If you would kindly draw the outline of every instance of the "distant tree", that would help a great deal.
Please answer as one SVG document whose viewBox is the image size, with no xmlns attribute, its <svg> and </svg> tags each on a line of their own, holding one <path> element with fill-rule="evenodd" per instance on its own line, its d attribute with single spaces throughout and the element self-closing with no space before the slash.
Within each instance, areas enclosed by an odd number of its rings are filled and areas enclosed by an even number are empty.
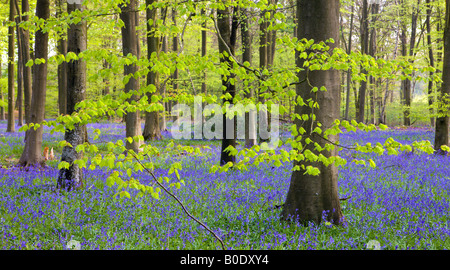
<svg viewBox="0 0 450 270">
<path fill-rule="evenodd" d="M 67 103 L 66 105 L 67 97 L 67 62 L 63 61 L 62 63 L 58 65 L 57 73 L 58 83 L 58 106 L 60 114 L 67 114 Z M 57 48 L 58 54 L 66 55 L 68 50 L 67 45 L 68 47 L 68 41 L 64 38 L 60 38 L 57 42 Z M 63 12 L 64 8 L 63 6 L 66 1 L 62 0 L 56 0 L 56 17 L 59 18 Z"/>
<path fill-rule="evenodd" d="M 15 132 L 15 119 L 14 110 L 15 104 L 14 105 L 15 86 L 14 77 L 15 72 L 14 55 L 15 41 L 14 26 L 8 26 L 8 115 L 7 128 L 6 132 Z M 16 9 L 16 5 L 15 0 L 10 0 L 9 11 L 9 22 L 12 23 L 15 21 Z"/>
<path fill-rule="evenodd" d="M 344 221 L 338 196 L 338 168 L 331 164 L 327 166 L 319 161 L 314 162 L 308 161 L 295 161 L 294 166 L 299 165 L 300 169 L 292 172 L 290 185 L 281 215 L 283 220 L 297 220 L 306 225 L 310 222 L 320 223 L 326 213 L 326 220 L 336 225 Z M 308 150 L 318 155 L 315 143 L 308 144 L 306 139 L 310 139 L 323 148 L 328 142 L 313 131 L 320 123 L 322 127 L 331 127 L 335 120 L 339 118 L 340 108 L 340 80 L 339 71 L 333 69 L 325 70 L 310 70 L 306 69 L 298 72 L 299 82 L 304 82 L 296 85 L 296 93 L 304 100 L 312 99 L 318 103 L 319 109 L 315 110 L 308 106 L 296 105 L 295 113 L 299 115 L 315 115 L 315 122 L 311 116 L 307 121 L 297 117 L 294 123 L 299 127 L 304 127 L 306 131 L 302 136 L 301 143 Z M 316 42 L 325 41 L 333 37 L 335 43 L 329 45 L 331 52 L 339 43 L 339 0 L 297 0 L 297 16 L 298 22 L 297 35 L 298 39 L 312 39 Z M 307 164 L 316 167 L 320 170 L 320 174 L 315 176 L 305 172 Z M 338 155 L 335 147 L 333 150 L 319 152 L 327 158 Z M 299 57 L 297 51 L 296 60 L 296 66 L 302 69 L 305 59 Z M 326 91 L 312 92 L 312 86 L 321 87 L 326 87 Z M 338 141 L 338 135 L 329 135 L 328 140 L 334 143 Z M 308 77 L 308 82 L 304 81 Z"/>
<path fill-rule="evenodd" d="M 69 190 L 83 186 L 83 174 L 82 170 L 74 161 L 82 157 L 82 153 L 76 151 L 75 148 L 85 142 L 86 130 L 81 124 L 75 123 L 73 128 L 66 128 L 64 140 L 72 145 L 64 147 L 61 156 L 61 161 L 65 161 L 69 164 L 69 168 L 61 168 L 59 172 L 57 183 L 58 187 Z M 72 60 L 67 63 L 67 86 L 66 113 L 70 115 L 77 111 L 74 106 L 85 99 L 86 91 L 86 63 L 84 59 Z M 77 54 L 86 50 L 87 45 L 86 41 L 87 29 L 85 19 L 76 24 L 71 24 L 68 30 L 68 36 L 67 40 L 68 46 L 67 51 L 72 52 Z M 68 14 L 77 11 L 83 11 L 83 4 L 68 3 L 67 8 Z"/>
<path fill-rule="evenodd" d="M 33 71 L 32 92 L 30 114 L 30 123 L 40 123 L 44 121 L 45 111 L 45 102 L 47 86 L 47 71 L 48 49 L 48 32 L 44 29 L 39 29 L 35 34 L 35 51 L 34 49 L 35 59 L 44 59 L 42 63 L 33 65 Z M 23 152 L 19 160 L 18 164 L 23 166 L 44 164 L 45 160 L 42 154 L 43 127 L 41 126 L 36 129 L 32 127 L 26 131 L 25 138 L 25 144 Z M 36 15 L 39 19 L 46 20 L 49 18 L 50 10 L 50 4 L 49 0 L 37 0 L 36 7 Z"/>
</svg>

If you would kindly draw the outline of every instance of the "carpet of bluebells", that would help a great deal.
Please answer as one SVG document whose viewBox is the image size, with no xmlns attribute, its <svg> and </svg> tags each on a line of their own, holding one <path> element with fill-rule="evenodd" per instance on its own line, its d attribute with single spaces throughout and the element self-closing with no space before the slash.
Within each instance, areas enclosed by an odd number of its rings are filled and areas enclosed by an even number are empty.
<svg viewBox="0 0 450 270">
<path fill-rule="evenodd" d="M 222 239 L 227 249 L 274 250 L 335 249 L 363 250 L 371 239 L 378 241 L 382 249 L 448 249 L 450 245 L 449 211 L 450 207 L 450 157 L 417 153 L 401 153 L 395 156 L 368 154 L 378 164 L 375 169 L 352 163 L 352 158 L 361 158 L 360 154 L 344 149 L 339 154 L 348 160 L 347 165 L 339 170 L 339 196 L 346 199 L 341 204 L 346 220 L 345 226 L 333 226 L 327 223 L 307 226 L 281 222 L 279 216 L 289 185 L 292 164 L 286 163 L 279 167 L 263 164 L 245 171 L 232 171 L 210 174 L 209 167 L 219 162 L 220 141 L 180 141 L 203 148 L 207 144 L 210 148 L 201 157 L 183 156 L 168 156 L 155 162 L 154 174 L 166 177 L 170 162 L 183 161 L 183 169 L 180 173 L 186 184 L 180 189 L 171 189 L 193 215 L 206 224 Z M 103 169 L 85 170 L 85 188 L 74 192 L 56 192 L 57 161 L 49 162 L 47 168 L 32 168 L 22 169 L 13 166 L 23 148 L 23 133 L 6 134 L 6 124 L 1 122 L 0 130 L 0 249 L 65 249 L 70 240 L 80 241 L 81 249 L 89 250 L 100 249 L 155 249 L 221 249 L 220 245 L 210 233 L 186 215 L 176 201 L 164 193 L 159 200 L 149 197 L 133 199 L 113 197 L 117 190 L 104 184 L 109 173 Z M 350 146 L 354 143 L 382 142 L 391 137 L 402 143 L 410 143 L 416 140 L 428 140 L 433 142 L 434 131 L 424 128 L 397 129 L 391 128 L 386 131 L 362 132 L 352 132 L 341 135 L 340 144 Z M 124 138 L 124 124 L 88 124 L 88 131 L 98 128 L 103 132 L 98 141 L 92 142 L 99 144 Z M 44 135 L 44 146 L 55 147 L 56 158 L 61 151 L 56 143 L 64 137 L 61 133 L 50 134 L 47 128 Z M 135 175 L 142 183 L 151 184 L 152 178 L 143 172 Z M 165 132 L 165 140 L 153 143 L 162 147 L 169 142 L 170 134 Z"/>
</svg>

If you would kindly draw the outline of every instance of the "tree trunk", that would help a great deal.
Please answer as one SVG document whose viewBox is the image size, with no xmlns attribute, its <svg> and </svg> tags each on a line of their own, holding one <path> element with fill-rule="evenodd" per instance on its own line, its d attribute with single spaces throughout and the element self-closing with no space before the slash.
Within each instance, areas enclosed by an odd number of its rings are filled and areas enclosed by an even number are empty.
<svg viewBox="0 0 450 270">
<path fill-rule="evenodd" d="M 5 120 L 5 111 L 3 105 L 0 104 L 0 120 Z M 3 95 L 3 88 L 1 83 L 0 86 L 0 100 L 2 104 L 4 102 Z M 2 65 L 1 58 L 2 57 L 0 53 L 0 80 L 2 79 L 2 75 L 1 68 Z"/>
<path fill-rule="evenodd" d="M 441 146 L 444 145 L 449 146 L 449 123 L 450 125 L 448 108 L 450 93 L 450 24 L 449 18 L 450 14 L 450 0 L 446 0 L 446 11 L 445 15 L 446 21 L 444 25 L 444 44 L 443 67 L 442 76 L 441 95 L 440 99 L 442 104 L 440 105 L 438 118 L 436 118 L 435 129 L 435 140 L 434 149 L 439 153 L 445 154 L 445 152 L 441 150 Z"/>
<path fill-rule="evenodd" d="M 242 57 L 242 63 L 248 62 L 250 65 L 252 62 L 251 37 L 249 27 L 250 27 L 247 9 L 242 8 L 241 11 L 242 18 L 241 21 L 241 31 L 243 52 Z M 245 147 L 250 148 L 257 144 L 256 137 L 256 112 L 245 112 Z M 254 95 L 254 91 L 253 87 L 249 87 L 245 94 L 245 98 L 253 99 Z"/>
<path fill-rule="evenodd" d="M 148 7 L 158 0 L 146 0 L 146 4 L 147 8 L 146 11 L 147 29 L 147 45 L 148 59 L 151 60 L 151 55 L 155 52 L 157 56 L 159 55 L 160 45 L 159 37 L 155 36 L 156 27 L 157 9 L 155 8 L 148 8 Z M 157 140 L 161 139 L 161 130 L 159 124 L 159 111 L 153 111 L 151 112 L 146 112 L 145 123 L 143 134 L 144 140 Z M 150 71 L 147 76 L 147 85 L 154 85 L 157 92 L 159 88 L 159 74 L 154 71 Z M 148 99 L 149 104 L 152 99 L 152 95 L 158 93 L 147 93 Z M 153 23 L 150 26 L 150 20 Z"/>
<path fill-rule="evenodd" d="M 74 147 L 65 146 L 62 151 L 61 160 L 70 163 L 69 169 L 62 168 L 59 172 L 57 187 L 69 190 L 75 189 L 83 186 L 83 174 L 82 170 L 78 165 L 74 164 L 74 161 L 82 158 L 82 153 L 75 152 L 75 148 L 85 142 L 86 131 L 85 127 L 79 124 L 75 124 L 73 129 L 66 129 L 64 139 Z M 85 99 L 86 91 L 86 63 L 84 59 L 72 60 L 67 64 L 67 92 L 66 108 L 69 115 L 77 112 L 75 105 Z M 86 21 L 82 21 L 77 24 L 71 24 L 68 30 L 68 52 L 73 52 L 77 54 L 87 49 L 86 38 L 87 32 Z M 80 4 L 67 4 L 67 9 L 69 14 L 78 10 L 82 11 L 84 7 Z"/>
<path fill-rule="evenodd" d="M 63 61 L 58 67 L 57 71 L 58 85 L 58 102 L 59 114 L 68 114 L 67 106 L 66 101 L 67 103 L 67 62 Z M 68 40 L 60 38 L 57 42 L 57 50 L 58 54 L 66 55 L 68 50 Z M 65 1 L 61 0 L 57 0 L 56 15 L 57 18 L 61 16 L 64 8 L 63 6 Z"/>
<path fill-rule="evenodd" d="M 123 55 L 126 56 L 129 54 L 137 56 L 137 45 L 138 39 L 135 26 L 136 20 L 135 21 L 136 0 L 131 0 L 125 7 L 124 3 L 120 5 L 121 11 L 120 17 L 124 24 L 121 30 L 122 32 Z M 126 128 L 126 137 L 134 137 L 140 135 L 140 122 L 139 111 L 127 111 L 125 116 Z M 139 80 L 132 75 L 125 86 L 125 92 L 128 93 L 139 89 Z M 124 66 L 124 75 L 127 76 L 137 72 L 137 67 L 135 63 Z M 134 139 L 131 143 L 126 140 L 126 148 L 129 150 L 133 150 L 136 154 L 139 149 L 139 142 Z M 138 100 L 138 96 L 134 95 L 126 101 L 131 104 Z"/>
<path fill-rule="evenodd" d="M 40 30 L 35 33 L 35 47 L 34 54 L 36 59 L 43 59 L 46 61 L 38 65 L 33 65 L 33 74 L 31 103 L 30 114 L 30 123 L 40 123 L 44 120 L 45 114 L 45 108 L 47 77 L 48 44 L 48 32 L 45 33 Z M 41 153 L 42 144 L 43 128 L 42 126 L 36 129 L 30 128 L 25 135 L 25 144 L 24 149 L 18 164 L 22 166 L 39 165 L 43 165 L 45 161 Z M 49 18 L 50 10 L 50 0 L 37 0 L 36 7 L 36 16 L 40 19 L 46 20 Z"/>
<path fill-rule="evenodd" d="M 164 107 L 164 111 L 165 112 L 161 113 L 160 120 L 161 118 L 160 125 L 160 130 L 163 131 L 167 131 L 166 118 L 166 112 L 168 111 L 167 106 L 167 102 L 163 101 L 162 100 Z M 163 36 L 165 37 L 162 37 L 162 44 L 161 51 L 165 53 L 169 52 L 168 51 L 168 47 L 167 36 Z M 160 89 L 160 93 L 163 99 L 166 97 L 166 84 L 164 84 Z"/>
<path fill-rule="evenodd" d="M 304 167 L 292 173 L 290 186 L 281 215 L 283 220 L 297 220 L 301 223 L 306 225 L 310 222 L 318 224 L 324 219 L 334 224 L 340 224 L 344 221 L 338 196 L 338 168 L 332 165 L 326 166 L 320 162 L 295 161 L 294 165 L 304 166 L 311 165 L 320 169 L 320 173 L 317 177 L 305 173 Z M 340 78 L 338 70 L 331 70 L 299 71 L 298 76 L 300 81 L 304 80 L 307 76 L 312 85 L 318 87 L 325 86 L 328 91 L 311 92 L 311 86 L 307 83 L 301 83 L 296 86 L 297 95 L 306 100 L 311 98 L 317 101 L 320 109 L 315 111 L 316 119 L 314 123 L 310 120 L 304 121 L 296 118 L 295 122 L 297 127 L 304 126 L 307 131 L 300 142 L 312 152 L 318 154 L 313 144 L 306 144 L 305 139 L 309 137 L 323 148 L 328 143 L 312 131 L 319 121 L 325 128 L 333 125 L 335 119 L 339 119 L 340 103 Z M 318 0 L 314 1 L 304 0 L 297 0 L 298 38 L 314 39 L 316 42 L 325 41 L 332 37 L 336 43 L 330 45 L 330 52 L 339 44 L 339 0 Z M 305 113 L 309 115 L 314 111 L 308 106 L 300 106 L 296 105 L 296 114 L 301 115 Z M 325 157 L 337 156 L 337 149 L 321 152 Z M 304 60 L 297 57 L 296 67 L 303 67 Z M 338 135 L 328 136 L 329 141 L 338 142 Z"/>
<path fill-rule="evenodd" d="M 235 9 L 232 17 L 230 9 L 231 8 L 227 7 L 224 9 L 217 9 L 217 23 L 220 37 L 218 43 L 221 63 L 227 63 L 227 64 L 231 70 L 233 64 L 229 58 L 221 55 L 226 52 L 229 55 L 234 55 L 234 52 L 236 40 L 237 22 Z M 229 162 L 235 163 L 236 157 L 228 152 L 224 151 L 228 146 L 236 147 L 236 117 L 228 118 L 224 112 L 223 117 L 223 134 L 221 150 L 220 165 L 223 165 Z M 234 78 L 236 74 L 230 73 L 227 77 L 223 76 L 222 79 L 222 84 L 224 87 L 224 94 L 228 93 L 231 95 L 231 99 L 225 100 L 224 98 L 223 103 L 230 102 L 228 103 L 233 104 L 233 100 L 235 96 L 236 89 L 235 88 L 235 84 L 230 83 L 230 79 Z"/>
<path fill-rule="evenodd" d="M 432 68 L 433 67 L 435 66 L 434 62 L 434 58 L 431 37 L 431 26 L 430 21 L 432 9 L 432 7 L 430 4 L 430 0 L 426 0 L 427 9 L 426 12 L 426 19 L 425 24 L 426 22 L 427 36 L 427 41 L 429 60 L 429 64 Z M 433 129 L 435 125 L 435 123 L 434 110 L 432 106 L 433 106 L 434 100 L 433 81 L 429 79 L 428 86 L 428 101 L 430 116 L 430 124 Z M 429 78 L 433 77 L 433 71 L 429 71 Z"/>
<path fill-rule="evenodd" d="M 371 21 L 371 25 L 369 43 L 369 55 L 375 58 L 376 50 L 377 50 L 376 45 L 377 33 L 375 25 L 376 19 L 377 13 L 378 15 L 379 4 L 375 3 L 371 4 L 371 15 L 372 13 Z M 374 124 L 376 124 L 376 119 L 377 119 L 375 114 L 376 110 L 375 108 L 376 104 L 375 101 L 376 97 L 377 83 L 374 77 L 370 75 L 369 79 L 370 83 L 370 89 L 369 93 L 370 99 L 370 112 L 369 123 Z"/>
<path fill-rule="evenodd" d="M 172 75 L 172 97 L 177 96 L 178 94 L 178 79 L 179 75 L 178 68 L 174 68 L 176 69 Z M 176 53 L 178 52 L 178 35 L 174 35 L 173 39 L 172 40 L 172 51 Z M 176 21 L 176 9 L 172 7 L 172 20 L 175 26 L 177 24 Z M 170 104 L 171 109 L 177 102 L 176 100 L 171 100 Z M 172 119 L 176 121 L 176 116 Z"/>
<path fill-rule="evenodd" d="M 350 68 L 347 72 L 347 86 L 346 101 L 345 114 L 344 118 L 345 120 L 349 120 L 349 108 L 350 102 L 351 82 L 351 70 Z M 354 2 L 352 1 L 351 17 L 350 22 L 350 28 L 348 42 L 347 54 L 350 54 L 352 49 L 352 39 L 353 29 L 354 9 Z"/>
<path fill-rule="evenodd" d="M 8 113 L 7 128 L 6 132 L 15 132 L 15 120 L 14 109 L 15 105 L 14 101 L 15 89 L 14 75 L 15 71 L 14 58 L 15 39 L 14 30 L 15 32 L 14 26 L 9 26 L 8 29 Z M 15 5 L 15 0 L 10 0 L 10 5 L 9 20 L 12 24 L 15 20 L 16 10 Z"/>
<path fill-rule="evenodd" d="M 367 0 L 363 0 L 362 14 L 361 27 L 360 31 L 361 33 L 361 54 L 368 54 L 369 40 L 368 17 L 368 4 Z M 363 67 L 361 73 L 366 74 L 366 80 L 360 82 L 360 86 L 358 96 L 357 117 L 357 122 L 364 122 L 365 110 L 366 93 L 367 87 L 367 72 Z"/>
<path fill-rule="evenodd" d="M 21 41 L 22 43 L 19 24 L 21 20 L 20 16 L 19 16 L 17 17 L 16 18 L 16 23 L 17 45 L 17 52 L 18 56 L 17 69 L 17 93 L 16 106 L 18 110 L 18 126 L 23 126 L 24 122 L 23 109 L 23 71 L 22 50 Z M 18 10 L 18 5 L 16 7 Z"/>
<path fill-rule="evenodd" d="M 31 67 L 25 65 L 30 59 L 30 41 L 29 30 L 20 28 L 20 37 L 22 49 L 23 76 L 23 88 L 24 106 L 25 122 L 28 123 L 30 122 L 30 118 L 32 87 L 32 78 Z M 22 14 L 29 12 L 29 4 L 28 0 L 22 0 Z M 23 15 L 21 20 L 24 22 L 28 21 L 29 15 Z"/>
<path fill-rule="evenodd" d="M 268 54 L 269 50 L 269 37 L 267 29 L 268 25 L 267 20 L 265 16 L 266 11 L 261 11 L 261 22 L 259 26 L 260 28 L 259 61 L 260 61 L 259 65 L 261 72 L 268 67 L 268 62 L 269 58 Z M 260 108 L 259 113 L 259 122 L 258 120 L 259 128 L 259 139 L 260 143 L 267 142 L 268 140 L 268 132 L 269 127 L 268 118 L 268 111 Z M 266 99 L 260 95 L 265 94 L 265 91 L 260 87 L 257 94 L 258 100 L 263 105 Z"/>
<path fill-rule="evenodd" d="M 202 23 L 201 40 L 201 55 L 202 57 L 206 57 L 207 51 L 207 33 L 206 29 L 207 25 L 207 21 L 206 20 Z M 205 95 L 207 94 L 206 81 L 207 78 L 206 69 L 203 73 L 203 79 L 201 87 L 201 92 Z M 201 11 L 201 15 L 205 16 L 205 9 L 202 9 Z"/>
</svg>

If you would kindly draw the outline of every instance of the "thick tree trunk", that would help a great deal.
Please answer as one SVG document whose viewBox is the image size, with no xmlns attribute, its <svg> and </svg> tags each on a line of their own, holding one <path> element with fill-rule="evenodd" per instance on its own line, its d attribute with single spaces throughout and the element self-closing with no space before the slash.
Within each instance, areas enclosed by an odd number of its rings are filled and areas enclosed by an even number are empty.
<svg viewBox="0 0 450 270">
<path fill-rule="evenodd" d="M 148 59 L 150 60 L 153 53 L 159 55 L 160 45 L 159 37 L 155 36 L 157 12 L 157 8 L 146 8 L 147 32 L 147 45 Z M 146 112 L 145 123 L 143 134 L 144 140 L 157 140 L 161 139 L 161 132 L 159 124 L 159 111 L 153 111 L 151 112 Z M 159 73 L 152 71 L 150 71 L 147 76 L 147 85 L 154 85 L 157 91 L 159 88 Z M 152 5 L 158 0 L 146 0 L 146 6 Z M 156 92 L 155 93 L 147 93 L 148 101 L 151 102 L 153 94 L 157 94 Z M 150 20 L 153 23 L 150 26 Z"/>
<path fill-rule="evenodd" d="M 68 113 L 66 101 L 67 101 L 67 62 L 65 61 L 59 65 L 57 70 L 58 86 L 58 106 L 60 114 L 66 114 Z M 68 40 L 60 38 L 57 42 L 57 50 L 58 54 L 66 55 L 68 50 L 67 45 L 68 47 Z M 65 1 L 61 0 L 57 0 L 56 17 L 60 17 L 63 11 L 64 7 Z"/>
<path fill-rule="evenodd" d="M 14 26 L 9 26 L 8 29 L 8 113 L 7 128 L 6 132 L 15 132 L 15 118 L 14 109 L 15 105 L 14 101 L 15 89 L 14 75 L 15 71 L 14 56 L 15 41 Z M 16 10 L 15 5 L 16 7 L 15 0 L 10 0 L 9 20 L 11 23 L 15 21 Z"/>
<path fill-rule="evenodd" d="M 222 54 L 225 52 L 229 54 L 234 54 L 236 40 L 237 22 L 235 10 L 232 17 L 230 9 L 231 8 L 217 9 L 217 23 L 220 37 L 218 42 L 219 48 L 219 53 Z M 224 112 L 223 117 L 223 134 L 221 150 L 220 165 L 223 165 L 229 162 L 235 163 L 236 157 L 228 152 L 224 151 L 227 147 L 231 146 L 236 147 L 236 117 L 228 118 Z M 230 83 L 230 79 L 234 78 L 235 74 L 231 73 L 226 78 L 222 76 L 222 84 L 225 88 L 224 93 L 228 93 L 231 95 L 231 99 L 224 99 L 223 102 L 228 102 L 232 105 L 236 90 L 235 88 L 235 84 Z M 231 68 L 232 64 L 228 57 L 224 57 L 220 56 L 220 61 L 227 64 Z"/>
<path fill-rule="evenodd" d="M 38 65 L 33 65 L 33 71 L 32 92 L 30 114 L 30 123 L 40 123 L 44 120 L 45 114 L 45 108 L 47 77 L 48 44 L 48 32 L 45 33 L 40 30 L 35 33 L 35 47 L 34 54 L 36 59 L 40 58 L 45 60 L 45 62 Z M 38 129 L 31 128 L 26 132 L 24 149 L 18 164 L 22 166 L 39 165 L 43 165 L 45 161 L 41 151 L 42 145 L 43 127 L 36 128 Z M 50 6 L 49 0 L 38 0 L 36 4 L 36 16 L 40 19 L 46 20 L 49 18 L 50 10 L 49 6 Z"/>
<path fill-rule="evenodd" d="M 449 131 L 450 120 L 448 108 L 450 93 L 450 23 L 449 19 L 450 13 L 450 0 L 446 0 L 446 11 L 445 15 L 446 21 L 444 25 L 444 46 L 443 65 L 442 78 L 441 95 L 440 99 L 441 103 L 435 125 L 435 142 L 434 146 L 435 150 L 439 153 L 446 153 L 441 150 L 441 146 L 444 145 L 449 146 Z"/>
<path fill-rule="evenodd" d="M 82 170 L 78 165 L 74 164 L 74 161 L 82 158 L 82 153 L 75 152 L 75 148 L 85 142 L 86 130 L 85 126 L 76 123 L 73 129 L 66 129 L 64 139 L 74 147 L 65 146 L 62 152 L 61 161 L 69 162 L 70 166 L 68 169 L 63 168 L 59 171 L 58 182 L 57 184 L 59 188 L 70 190 L 83 186 L 83 174 Z M 86 93 L 86 63 L 84 59 L 72 60 L 67 64 L 67 92 L 66 109 L 68 114 L 76 113 L 75 105 L 85 99 Z M 87 29 L 85 20 L 77 24 L 72 24 L 68 30 L 68 52 L 73 52 L 77 54 L 86 50 L 87 45 L 86 42 Z M 84 7 L 80 4 L 67 4 L 68 14 L 78 10 L 82 11 Z"/>
<path fill-rule="evenodd" d="M 248 62 L 250 65 L 252 62 L 251 37 L 249 27 L 250 27 L 247 9 L 241 9 L 241 31 L 243 52 L 242 57 L 242 63 Z M 245 147 L 250 148 L 257 144 L 256 137 L 256 109 L 255 112 L 245 112 Z M 245 98 L 253 99 L 254 95 L 254 91 L 253 87 L 249 87 L 245 94 Z"/>
<path fill-rule="evenodd" d="M 294 165 L 304 166 L 311 165 L 320 169 L 320 173 L 317 177 L 305 173 L 304 167 L 297 171 L 293 171 L 290 185 L 286 200 L 281 214 L 282 220 L 297 220 L 301 223 L 306 225 L 310 222 L 318 224 L 324 219 L 334 224 L 340 224 L 344 221 L 338 196 L 338 168 L 332 165 L 326 166 L 320 162 L 295 161 Z M 296 91 L 305 101 L 311 98 L 318 102 L 319 109 L 314 111 L 317 120 L 313 124 L 312 120 L 304 121 L 296 118 L 295 122 L 298 127 L 303 126 L 307 131 L 301 142 L 308 150 L 318 154 L 313 144 L 307 144 L 304 139 L 309 137 L 323 147 L 328 143 L 320 137 L 311 132 L 319 121 L 325 128 L 333 125 L 334 120 L 339 118 L 340 104 L 340 77 L 338 71 L 330 69 L 325 71 L 302 71 L 298 73 L 299 81 L 304 80 L 307 76 L 312 85 L 318 87 L 325 86 L 327 91 L 317 91 L 317 96 L 311 92 L 311 86 L 307 83 L 298 84 Z M 298 38 L 314 39 L 316 43 L 333 38 L 336 42 L 330 45 L 330 52 L 339 44 L 339 0 L 297 0 Z M 296 106 L 296 113 L 300 115 L 314 113 L 309 106 Z M 321 152 L 325 157 L 337 156 L 337 149 Z M 303 60 L 297 57 L 296 67 L 303 67 Z M 338 135 L 327 137 L 332 142 L 338 142 Z"/>
<path fill-rule="evenodd" d="M 121 11 L 120 17 L 124 24 L 121 30 L 122 32 L 123 55 L 126 56 L 129 54 L 136 56 L 138 55 L 137 46 L 138 38 L 136 33 L 135 22 L 136 24 L 135 16 L 136 4 L 135 0 L 131 0 L 127 5 L 122 4 L 120 5 Z M 139 111 L 131 112 L 133 111 L 127 111 L 125 116 L 126 128 L 126 137 L 134 137 L 140 135 L 140 122 Z M 128 82 L 125 86 L 125 93 L 139 89 L 139 80 L 133 76 L 131 76 Z M 130 143 L 127 139 L 126 143 L 126 147 L 128 150 L 132 150 L 137 153 L 140 145 L 139 141 L 134 140 Z M 124 75 L 127 76 L 136 72 L 137 72 L 137 67 L 135 63 L 124 66 Z M 134 95 L 126 101 L 132 105 L 132 102 L 138 100 L 138 96 Z"/>
</svg>

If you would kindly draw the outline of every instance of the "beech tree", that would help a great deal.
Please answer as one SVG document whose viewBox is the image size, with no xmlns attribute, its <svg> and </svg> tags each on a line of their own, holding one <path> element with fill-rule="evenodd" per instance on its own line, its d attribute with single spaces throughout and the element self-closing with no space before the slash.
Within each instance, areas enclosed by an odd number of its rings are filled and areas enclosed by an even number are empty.
<svg viewBox="0 0 450 270">
<path fill-rule="evenodd" d="M 444 154 L 441 147 L 444 146 L 449 146 L 450 141 L 450 125 L 449 109 L 450 85 L 450 20 L 450 0 L 446 0 L 446 7 L 445 16 L 446 20 L 444 26 L 444 35 L 443 39 L 444 43 L 443 64 L 442 75 L 442 81 L 440 97 L 440 104 L 438 110 L 438 115 L 436 119 L 435 128 L 435 138 L 434 147 L 437 152 Z"/>
<path fill-rule="evenodd" d="M 124 24 L 121 29 L 122 35 L 123 57 L 136 57 L 138 54 L 138 39 L 136 31 L 136 0 L 130 0 L 126 3 L 120 4 L 121 13 L 120 14 L 120 18 Z M 131 109 L 126 112 L 125 118 L 126 126 L 126 137 L 134 138 L 140 135 L 140 114 L 138 110 L 131 110 Z M 128 81 L 125 85 L 125 92 L 128 93 L 139 90 L 139 82 L 137 77 L 133 76 L 138 70 L 136 63 L 132 63 L 124 66 L 124 75 L 128 77 Z M 127 140 L 126 143 L 127 150 L 133 150 L 134 152 L 138 152 L 139 144 L 139 140 L 132 140 L 131 142 Z M 132 106 L 136 105 L 136 101 L 138 100 L 138 95 L 133 94 L 126 101 Z"/>
<path fill-rule="evenodd" d="M 14 105 L 15 85 L 14 79 L 15 69 L 14 53 L 15 43 L 14 26 L 10 25 L 8 28 L 8 113 L 7 128 L 6 132 L 15 132 L 15 116 L 14 111 L 15 103 Z M 16 6 L 15 1 L 17 0 L 10 0 L 9 11 L 9 22 L 12 23 L 15 21 L 16 10 Z"/>
<path fill-rule="evenodd" d="M 42 145 L 43 127 L 38 125 L 44 121 L 45 111 L 45 105 L 47 86 L 47 71 L 48 49 L 48 31 L 45 29 L 39 29 L 35 34 L 35 48 L 34 53 L 36 61 L 38 58 L 40 63 L 35 63 L 33 66 L 32 95 L 31 99 L 30 118 L 30 124 L 34 124 L 26 131 L 25 138 L 25 144 L 23 152 L 19 160 L 18 164 L 22 166 L 43 164 L 45 160 L 41 153 L 42 149 Z M 49 18 L 50 10 L 50 5 L 49 0 L 37 0 L 36 7 L 36 16 L 40 19 L 46 20 Z"/>
<path fill-rule="evenodd" d="M 320 162 L 300 161 L 295 160 L 294 165 L 304 165 L 293 171 L 285 203 L 281 214 L 283 220 L 297 220 L 305 225 L 309 222 L 320 223 L 325 214 L 325 220 L 335 224 L 342 224 L 343 216 L 340 205 L 337 182 L 338 178 L 338 168 L 331 164 L 327 166 Z M 316 133 L 312 132 L 319 123 L 325 127 L 330 127 L 339 116 L 340 104 L 340 80 L 339 71 L 334 69 L 324 70 L 309 70 L 305 68 L 297 74 L 300 83 L 296 85 L 296 94 L 304 100 L 312 99 L 317 102 L 319 108 L 315 110 L 308 106 L 295 105 L 295 113 L 299 115 L 305 114 L 309 115 L 314 114 L 316 121 L 311 117 L 307 120 L 296 118 L 294 124 L 298 127 L 304 126 L 306 131 L 302 138 L 301 142 L 307 150 L 317 153 L 315 145 L 307 142 L 306 138 L 318 143 L 321 147 L 325 147 L 327 141 Z M 313 39 L 316 43 L 321 41 L 325 42 L 331 38 L 334 39 L 334 44 L 329 44 L 331 52 L 339 43 L 339 0 L 318 0 L 314 1 L 304 0 L 297 0 L 297 38 Z M 307 174 L 304 168 L 312 164 L 320 170 L 320 175 Z M 320 152 L 326 157 L 337 156 L 337 151 L 335 147 L 333 150 L 327 150 Z M 297 51 L 296 60 L 296 66 L 302 69 L 305 59 L 300 58 Z M 334 143 L 338 141 L 338 135 L 329 135 L 328 140 Z M 326 91 L 312 91 L 312 86 L 319 87 L 325 86 Z"/>
<path fill-rule="evenodd" d="M 154 0 L 146 0 L 146 4 L 147 36 L 147 48 L 148 60 L 156 60 L 159 54 L 160 46 L 160 38 L 155 34 L 157 25 L 156 21 L 157 17 L 157 10 L 159 10 L 151 5 L 158 1 Z M 150 112 L 146 112 L 145 125 L 143 133 L 144 140 L 156 140 L 161 139 L 161 131 L 159 121 L 159 111 L 152 111 Z M 147 94 L 149 102 L 152 102 L 153 93 L 158 94 L 157 90 L 159 89 L 159 74 L 151 69 L 147 75 L 147 86 L 154 86 L 154 90 L 147 90 L 152 91 Z"/>
<path fill-rule="evenodd" d="M 66 166 L 60 169 L 57 182 L 57 187 L 69 190 L 83 186 L 83 175 L 82 170 L 74 161 L 82 158 L 82 153 L 76 150 L 77 146 L 85 143 L 86 130 L 81 123 L 76 123 L 71 127 L 66 128 L 65 134 L 64 138 L 66 142 L 70 143 L 70 146 L 64 146 L 61 156 L 61 162 L 65 162 Z M 66 92 L 67 98 L 65 102 L 66 106 L 67 114 L 72 114 L 78 112 L 75 108 L 76 104 L 84 100 L 86 95 L 86 62 L 82 59 L 74 59 L 67 63 L 67 90 Z M 86 42 L 87 29 L 85 19 L 76 24 L 71 24 L 68 30 L 67 45 L 68 43 L 67 51 L 77 54 L 86 50 L 87 45 Z M 74 3 L 67 3 L 67 9 L 69 14 L 75 11 L 83 11 L 83 5 Z"/>
<path fill-rule="evenodd" d="M 236 11 L 237 8 L 227 6 L 223 9 L 217 9 L 217 24 L 219 39 L 218 43 L 220 56 L 220 62 L 230 70 L 232 69 L 233 63 L 231 57 L 234 53 L 236 43 L 238 23 Z M 236 117 L 227 116 L 226 111 L 223 115 L 223 135 L 221 147 L 221 151 L 220 164 L 223 165 L 229 162 L 234 163 L 236 159 L 236 157 L 226 150 L 229 146 L 236 147 Z M 226 96 L 228 93 L 228 98 L 223 98 L 223 104 L 233 104 L 233 100 L 236 94 L 236 87 L 233 81 L 236 75 L 230 71 L 230 74 L 222 76 L 222 82 L 223 92 Z"/>
</svg>

